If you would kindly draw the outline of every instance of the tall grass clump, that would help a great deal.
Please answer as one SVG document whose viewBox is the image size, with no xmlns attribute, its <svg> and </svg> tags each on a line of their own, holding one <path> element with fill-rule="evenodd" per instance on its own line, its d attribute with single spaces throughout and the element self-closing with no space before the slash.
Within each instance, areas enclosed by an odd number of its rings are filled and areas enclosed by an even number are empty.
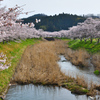
<svg viewBox="0 0 100 100">
<path fill-rule="evenodd" d="M 95 67 L 95 69 L 99 71 L 100 73 L 100 54 L 94 54 L 92 57 L 92 62 Z"/>
<path fill-rule="evenodd" d="M 95 39 L 93 39 L 93 42 L 91 44 L 89 40 L 87 42 L 84 42 L 85 41 L 73 40 L 69 42 L 68 44 L 70 48 L 73 49 L 74 51 L 81 49 L 84 50 L 83 53 L 87 51 L 87 54 L 85 53 L 85 57 L 88 56 L 89 59 L 90 57 L 93 58 L 91 59 L 92 64 L 94 65 L 95 68 L 95 70 L 98 70 L 100 72 L 100 66 L 99 65 L 100 65 L 100 43 L 97 43 Z M 85 59 L 84 64 L 85 65 L 85 63 L 87 63 Z M 75 53 L 77 55 L 77 53 Z M 84 59 L 84 57 L 82 57 Z M 81 55 L 80 53 L 79 53 Z M 88 55 L 90 55 L 88 56 Z M 91 56 L 89 57 L 89 56 Z M 83 54 L 82 55 L 83 55 Z"/>
<path fill-rule="evenodd" d="M 73 50 L 69 48 L 67 48 L 66 51 L 65 56 L 67 60 L 69 60 L 75 65 L 83 67 L 84 66 L 88 67 L 89 66 L 89 62 L 87 61 L 91 58 L 90 57 L 89 53 L 85 50 L 83 49 Z"/>
<path fill-rule="evenodd" d="M 85 77 L 83 76 L 76 75 L 76 82 L 81 86 L 87 88 L 88 87 L 88 83 L 86 81 Z"/>
<path fill-rule="evenodd" d="M 19 63 L 14 76 L 14 80 L 19 83 L 23 84 L 28 83 L 33 83 L 50 84 L 59 84 L 64 81 L 65 81 L 66 77 L 60 70 L 60 69 L 57 63 L 58 59 L 58 56 L 56 52 L 56 47 L 54 42 L 42 42 L 42 43 L 34 45 L 35 46 L 30 46 L 25 50 L 21 60 Z"/>
<path fill-rule="evenodd" d="M 100 62 L 100 43 L 97 43 L 95 39 L 94 38 L 92 44 L 88 39 L 85 43 L 85 41 L 81 41 L 77 39 L 78 40 L 72 40 L 68 43 L 68 47 L 71 48 L 69 50 L 67 49 L 69 53 L 67 55 L 67 59 L 69 59 L 70 61 L 71 58 L 75 60 L 74 62 L 72 59 L 72 63 L 75 62 L 75 63 L 73 64 L 77 65 L 76 61 L 77 63 L 77 57 L 78 59 L 79 57 L 80 61 L 78 61 L 81 65 L 81 63 L 80 63 L 82 60 L 83 64 L 83 65 L 87 66 L 88 64 L 87 63 L 87 59 L 88 61 L 90 57 L 91 59 L 91 61 L 94 66 L 95 66 L 95 70 L 99 70 L 100 72 L 100 66 L 99 68 Z M 71 56 L 74 55 L 74 57 Z M 86 61 L 85 59 L 86 57 Z"/>
</svg>

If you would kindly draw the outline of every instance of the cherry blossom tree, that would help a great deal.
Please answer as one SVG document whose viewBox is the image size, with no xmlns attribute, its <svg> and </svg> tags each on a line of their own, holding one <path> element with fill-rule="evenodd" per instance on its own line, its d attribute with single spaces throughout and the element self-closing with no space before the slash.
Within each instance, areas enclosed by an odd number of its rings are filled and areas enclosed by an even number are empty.
<svg viewBox="0 0 100 100">
<path fill-rule="evenodd" d="M 86 42 L 86 39 L 90 38 L 90 39 L 92 43 L 92 39 L 95 38 L 100 37 L 100 20 L 89 18 L 88 18 L 82 23 L 80 23 L 76 26 L 72 26 L 74 27 L 69 28 L 69 30 L 63 30 L 56 32 L 57 31 L 53 32 L 50 32 L 44 31 L 41 29 L 37 30 L 33 27 L 35 26 L 34 23 L 32 23 L 24 24 L 19 21 L 18 16 L 21 14 L 23 14 L 21 6 L 16 5 L 15 7 L 11 8 L 10 7 L 7 11 L 6 8 L 7 7 L 1 7 L 0 5 L 0 42 L 5 41 L 15 40 L 31 38 L 48 37 L 56 37 L 63 38 L 61 37 L 70 38 L 76 39 L 77 38 L 81 40 L 81 42 L 83 38 Z M 41 22 L 41 19 L 36 19 L 37 22 Z M 27 11 L 26 14 L 28 13 Z M 0 0 L 1 1 L 3 0 Z"/>
<path fill-rule="evenodd" d="M 80 23 L 76 26 L 74 26 L 70 28 L 69 29 L 70 38 L 79 38 L 80 40 L 84 39 L 86 42 L 86 39 L 90 38 L 91 44 L 92 42 L 93 37 L 94 38 L 98 38 L 100 34 L 100 20 L 96 19 L 88 18 L 82 23 Z M 98 41 L 99 43 L 99 38 Z"/>
</svg>

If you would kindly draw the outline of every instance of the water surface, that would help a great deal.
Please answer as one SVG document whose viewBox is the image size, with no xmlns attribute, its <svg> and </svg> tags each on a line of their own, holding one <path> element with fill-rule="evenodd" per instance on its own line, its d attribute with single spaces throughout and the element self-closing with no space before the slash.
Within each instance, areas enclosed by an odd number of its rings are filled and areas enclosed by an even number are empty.
<svg viewBox="0 0 100 100">
<path fill-rule="evenodd" d="M 23 85 L 23 86 L 21 85 L 11 86 L 6 96 L 6 99 L 4 100 L 91 100 L 85 95 L 79 95 L 81 96 L 77 95 L 71 94 L 72 93 L 68 90 L 64 88 L 55 87 L 49 86 L 50 87 L 46 86 L 40 86 L 42 85 L 36 86 L 32 84 L 28 84 L 30 85 Z"/>
<path fill-rule="evenodd" d="M 100 76 L 96 76 L 93 72 L 94 72 L 94 70 L 93 66 L 92 66 L 85 68 L 86 67 L 81 68 L 78 66 L 73 65 L 69 60 L 68 62 L 63 55 L 59 56 L 60 58 L 60 59 L 58 63 L 61 69 L 61 72 L 62 70 L 65 74 L 73 77 L 76 78 L 76 76 L 82 76 L 80 77 L 85 78 L 86 82 L 90 83 L 92 81 L 94 83 L 99 85 L 100 83 Z"/>
<path fill-rule="evenodd" d="M 90 97 L 85 96 L 87 95 L 77 95 L 73 94 L 68 90 L 64 88 L 60 87 L 61 88 L 57 87 L 50 86 L 48 87 L 49 86 L 44 86 L 38 85 L 38 86 L 31 84 L 27 85 L 20 85 L 12 86 L 10 87 L 6 96 L 5 100 L 91 100 Z M 58 63 L 62 71 L 67 75 L 69 75 L 76 78 L 76 75 L 80 76 L 84 76 L 84 78 L 85 78 L 87 82 L 93 81 L 95 83 L 99 84 L 100 82 L 100 78 L 97 76 L 93 74 L 93 67 L 91 67 L 91 69 L 86 68 L 86 69 L 83 68 L 82 70 L 80 67 L 72 65 L 69 61 L 68 62 L 62 54 L 60 57 L 61 58 Z M 97 94 L 96 98 L 100 97 Z M 98 100 L 100 99 L 96 99 L 94 100 Z"/>
</svg>

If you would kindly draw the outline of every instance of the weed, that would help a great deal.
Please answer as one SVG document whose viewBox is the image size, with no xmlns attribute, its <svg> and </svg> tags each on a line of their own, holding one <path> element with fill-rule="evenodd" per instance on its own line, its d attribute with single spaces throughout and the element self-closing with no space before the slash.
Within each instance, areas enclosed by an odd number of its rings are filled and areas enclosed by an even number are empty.
<svg viewBox="0 0 100 100">
<path fill-rule="evenodd" d="M 94 74 L 99 75 L 99 70 L 95 70 L 94 73 Z"/>
</svg>

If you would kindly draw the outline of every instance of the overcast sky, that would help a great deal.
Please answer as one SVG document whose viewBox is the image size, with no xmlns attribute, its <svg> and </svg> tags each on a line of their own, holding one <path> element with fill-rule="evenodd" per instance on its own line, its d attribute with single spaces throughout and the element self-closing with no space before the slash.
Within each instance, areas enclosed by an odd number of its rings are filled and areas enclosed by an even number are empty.
<svg viewBox="0 0 100 100">
<path fill-rule="evenodd" d="M 25 4 L 27 5 L 23 7 L 24 11 L 23 9 L 24 12 L 31 11 L 36 11 L 34 12 L 33 12 L 27 15 L 28 16 L 24 15 L 19 16 L 22 17 L 26 17 L 36 14 L 41 13 L 49 15 L 53 15 L 61 13 L 64 13 L 62 12 L 67 13 L 80 15 L 87 14 L 100 14 L 100 0 L 5 0 L 0 3 L 4 6 L 5 4 L 8 8 L 11 7 L 15 6 L 16 4 L 21 5 Z"/>
</svg>

